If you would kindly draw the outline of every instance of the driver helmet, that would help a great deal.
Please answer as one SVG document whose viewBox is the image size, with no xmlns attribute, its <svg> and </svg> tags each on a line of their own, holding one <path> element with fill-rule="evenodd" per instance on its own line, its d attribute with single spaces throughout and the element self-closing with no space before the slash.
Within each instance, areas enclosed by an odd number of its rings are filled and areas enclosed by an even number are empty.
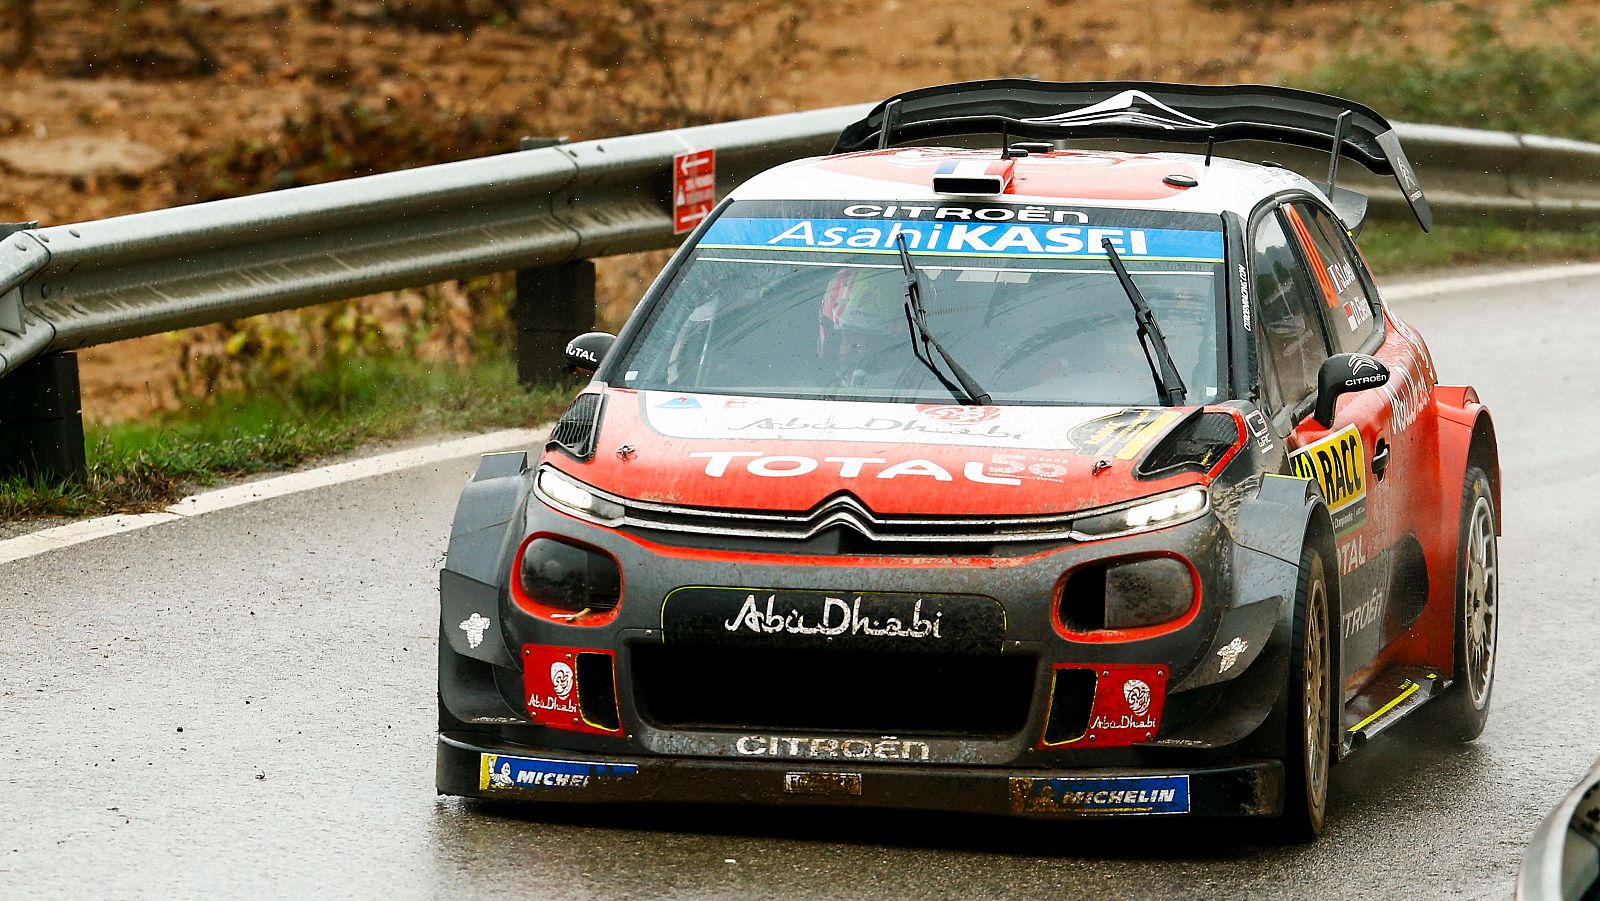
<svg viewBox="0 0 1600 901">
<path fill-rule="evenodd" d="M 882 349 L 886 339 L 903 335 L 906 303 L 902 281 L 897 270 L 883 269 L 846 268 L 839 271 L 829 281 L 819 311 L 819 356 L 835 355 L 840 374 L 848 380 Z"/>
</svg>

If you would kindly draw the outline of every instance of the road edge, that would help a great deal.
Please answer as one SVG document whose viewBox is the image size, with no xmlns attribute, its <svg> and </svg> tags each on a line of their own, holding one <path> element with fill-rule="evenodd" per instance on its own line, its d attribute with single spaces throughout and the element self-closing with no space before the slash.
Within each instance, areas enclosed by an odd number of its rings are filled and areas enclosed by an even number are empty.
<svg viewBox="0 0 1600 901">
<path fill-rule="evenodd" d="M 184 498 L 158 512 L 139 514 L 118 514 L 77 521 L 0 541 L 0 565 L 107 537 L 263 501 L 451 460 L 542 442 L 548 429 L 509 429 L 428 444 L 215 489 Z"/>
</svg>

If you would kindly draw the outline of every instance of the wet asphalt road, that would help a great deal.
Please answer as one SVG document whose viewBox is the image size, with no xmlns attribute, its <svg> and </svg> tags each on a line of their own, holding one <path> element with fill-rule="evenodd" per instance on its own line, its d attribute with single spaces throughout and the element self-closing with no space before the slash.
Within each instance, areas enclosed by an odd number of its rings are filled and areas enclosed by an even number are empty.
<svg viewBox="0 0 1600 901">
<path fill-rule="evenodd" d="M 1506 897 L 1533 824 L 1600 753 L 1599 571 L 1594 538 L 1600 494 L 1600 434 L 1591 400 L 1600 342 L 1600 281 L 1408 301 L 1395 306 L 1429 338 L 1445 381 L 1472 381 L 1496 413 L 1505 472 L 1501 657 L 1491 725 L 1476 746 L 1440 747 L 1429 740 L 1425 722 L 1404 724 L 1335 770 L 1328 833 L 1315 845 L 1282 847 L 1224 826 L 1167 822 L 1061 825 L 914 815 L 673 808 L 551 813 L 470 805 L 433 795 L 435 579 L 456 494 L 473 461 L 388 476 L 199 517 L 0 566 L 0 898 L 251 897 L 1173 897 Z"/>
</svg>

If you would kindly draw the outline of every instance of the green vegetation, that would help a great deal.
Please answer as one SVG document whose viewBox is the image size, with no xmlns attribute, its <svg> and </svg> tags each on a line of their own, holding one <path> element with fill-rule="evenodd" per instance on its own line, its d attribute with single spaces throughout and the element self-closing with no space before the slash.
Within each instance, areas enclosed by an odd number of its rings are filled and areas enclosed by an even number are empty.
<svg viewBox="0 0 1600 901">
<path fill-rule="evenodd" d="M 1379 278 L 1402 273 L 1476 265 L 1511 265 L 1600 259 L 1600 232 L 1530 230 L 1495 224 L 1435 226 L 1433 232 L 1424 234 L 1411 221 L 1373 221 L 1368 224 L 1358 240 L 1365 258 Z"/>
<path fill-rule="evenodd" d="M 1401 0 L 1400 6 L 1420 5 L 1438 7 L 1442 26 L 1452 28 L 1451 49 L 1443 56 L 1425 52 L 1408 42 L 1364 42 L 1369 49 L 1341 55 L 1328 64 L 1290 80 L 1296 86 L 1337 94 L 1366 103 L 1394 120 L 1551 135 L 1600 142 L 1600 48 L 1595 35 L 1579 33 L 1565 36 L 1572 43 L 1520 46 L 1506 39 L 1523 23 L 1549 8 L 1564 6 L 1567 0 L 1537 0 L 1514 14 L 1497 18 L 1497 10 L 1435 0 Z M 1381 19 L 1368 24 L 1375 33 L 1385 26 Z"/>
<path fill-rule="evenodd" d="M 502 355 L 462 367 L 426 364 L 400 355 L 347 360 L 302 372 L 279 389 L 229 392 L 150 420 L 105 425 L 89 423 L 89 477 L 83 485 L 54 486 L 36 479 L 0 479 L 0 520 L 40 516 L 149 511 L 173 502 L 194 489 L 232 477 L 293 467 L 318 458 L 350 451 L 368 442 L 444 432 L 527 426 L 552 420 L 570 400 L 575 387 L 523 389 L 517 385 L 513 364 Z"/>
</svg>

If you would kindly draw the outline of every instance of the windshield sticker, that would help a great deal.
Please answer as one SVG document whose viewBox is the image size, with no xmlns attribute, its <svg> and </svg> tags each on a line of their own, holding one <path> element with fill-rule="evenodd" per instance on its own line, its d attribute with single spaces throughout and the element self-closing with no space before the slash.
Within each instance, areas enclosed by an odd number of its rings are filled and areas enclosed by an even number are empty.
<svg viewBox="0 0 1600 901">
<path fill-rule="evenodd" d="M 865 442 L 1059 450 L 1070 449 L 1069 432 L 1087 421 L 1123 412 L 1117 407 L 1020 407 L 925 405 L 861 402 L 827 402 L 803 399 L 730 397 L 647 391 L 641 395 L 648 426 L 668 437 L 700 439 L 752 439 Z"/>
<path fill-rule="evenodd" d="M 1032 223 L 1067 223 L 1088 224 L 1088 214 L 1084 211 L 1058 207 L 1028 206 L 1020 207 L 936 206 L 909 204 L 852 204 L 843 208 L 844 215 L 851 218 L 916 219 L 994 222 L 1017 221 Z"/>
<path fill-rule="evenodd" d="M 1071 430 L 1069 439 L 1079 452 L 1088 456 L 1112 456 L 1120 460 L 1132 460 L 1170 425 L 1182 416 L 1179 412 L 1148 410 L 1125 410 L 1082 423 Z"/>
<path fill-rule="evenodd" d="M 704 249 L 768 249 L 878 253 L 896 253 L 902 235 L 909 250 L 917 253 L 974 257 L 1103 259 L 1102 241 L 1109 240 L 1120 256 L 1144 260 L 1222 263 L 1224 238 L 1221 231 L 1070 225 L 905 221 L 877 224 L 847 219 L 739 218 L 724 216 L 712 224 L 697 247 Z"/>
</svg>

